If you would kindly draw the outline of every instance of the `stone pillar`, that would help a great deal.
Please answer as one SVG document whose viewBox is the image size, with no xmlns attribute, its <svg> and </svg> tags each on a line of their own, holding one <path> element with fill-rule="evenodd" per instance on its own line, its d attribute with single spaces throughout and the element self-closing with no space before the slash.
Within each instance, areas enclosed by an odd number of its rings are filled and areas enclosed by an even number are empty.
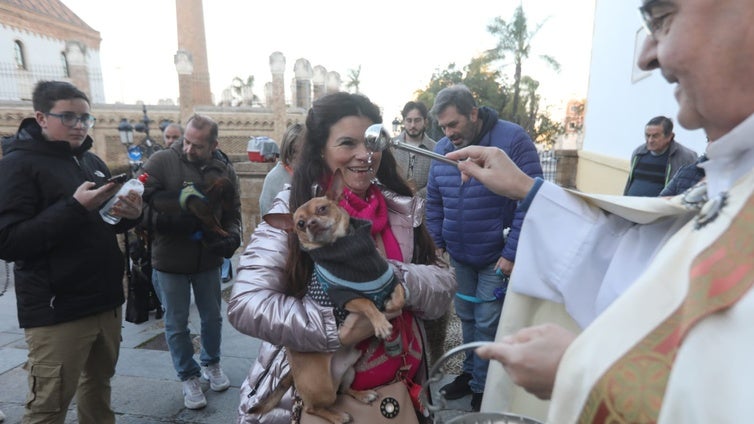
<svg viewBox="0 0 754 424">
<path fill-rule="evenodd" d="M 341 82 L 340 73 L 333 71 L 327 72 L 326 83 L 326 93 L 332 93 L 340 91 Z"/>
<path fill-rule="evenodd" d="M 264 86 L 265 104 L 266 107 L 271 109 L 272 108 L 274 103 L 273 94 L 273 85 L 271 82 L 267 82 Z"/>
<path fill-rule="evenodd" d="M 203 14 L 202 0 L 176 0 L 177 31 L 178 39 L 178 50 L 188 52 L 192 61 L 193 71 L 190 77 L 191 83 L 191 98 L 192 104 L 186 106 L 193 110 L 196 105 L 204 106 L 213 104 L 211 95 Z M 182 109 L 184 93 L 180 91 Z"/>
<path fill-rule="evenodd" d="M 68 75 L 70 82 L 83 92 L 93 101 L 92 96 L 87 66 L 86 53 L 86 47 L 84 44 L 77 41 L 67 41 L 65 47 L 65 54 L 68 67 Z"/>
<path fill-rule="evenodd" d="M 179 83 L 179 101 L 180 109 L 179 122 L 185 123 L 192 116 L 194 108 L 194 102 L 193 65 L 192 54 L 184 50 L 179 50 L 174 56 L 174 61 L 178 75 Z"/>
<path fill-rule="evenodd" d="M 311 83 L 313 75 L 313 71 L 309 61 L 303 58 L 299 58 L 294 65 L 294 71 L 296 82 L 296 95 L 294 105 L 307 110 L 311 107 L 312 87 Z"/>
<path fill-rule="evenodd" d="M 290 91 L 290 100 L 289 105 L 296 106 L 297 92 L 297 82 L 295 77 L 291 78 L 289 87 Z"/>
<path fill-rule="evenodd" d="M 279 144 L 282 140 L 286 127 L 286 112 L 285 101 L 284 78 L 284 73 L 286 61 L 284 55 L 280 52 L 275 52 L 270 55 L 270 67 L 272 75 L 272 85 L 273 117 L 274 124 L 273 137 Z"/>
<path fill-rule="evenodd" d="M 316 65 L 313 70 L 313 77 L 312 81 L 313 85 L 313 101 L 323 96 L 326 92 L 326 86 L 327 72 L 326 68 L 320 65 Z"/>
</svg>

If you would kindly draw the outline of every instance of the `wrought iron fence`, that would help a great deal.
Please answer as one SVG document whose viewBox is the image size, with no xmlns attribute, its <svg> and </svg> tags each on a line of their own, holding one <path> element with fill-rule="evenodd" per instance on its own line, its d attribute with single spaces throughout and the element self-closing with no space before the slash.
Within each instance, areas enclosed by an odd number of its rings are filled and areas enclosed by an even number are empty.
<svg viewBox="0 0 754 424">
<path fill-rule="evenodd" d="M 547 181 L 557 183 L 556 177 L 557 175 L 557 171 L 558 159 L 555 153 L 555 150 L 549 149 L 551 150 L 540 151 L 539 154 L 540 163 L 543 171 L 543 178 Z"/>
<path fill-rule="evenodd" d="M 70 79 L 66 74 L 63 66 L 45 65 L 31 66 L 27 69 L 21 69 L 14 63 L 4 62 L 0 62 L 0 100 L 30 100 L 32 96 L 32 92 L 37 82 L 41 80 L 58 80 L 69 81 Z M 89 70 L 88 75 L 90 88 L 93 92 L 91 93 L 92 101 L 97 102 L 104 101 L 104 93 L 102 93 L 102 74 Z"/>
</svg>

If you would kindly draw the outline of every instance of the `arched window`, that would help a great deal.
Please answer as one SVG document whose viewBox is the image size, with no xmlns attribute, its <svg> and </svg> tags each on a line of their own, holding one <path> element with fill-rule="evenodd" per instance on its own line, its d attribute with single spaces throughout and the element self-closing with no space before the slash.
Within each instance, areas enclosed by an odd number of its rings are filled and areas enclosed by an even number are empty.
<svg viewBox="0 0 754 424">
<path fill-rule="evenodd" d="M 64 75 L 66 78 L 70 77 L 70 71 L 68 62 L 67 57 L 65 52 L 61 52 L 61 62 L 63 69 Z"/>
<path fill-rule="evenodd" d="M 15 40 L 14 45 L 14 56 L 16 64 L 18 69 L 27 70 L 27 65 L 25 60 L 24 47 L 22 42 L 18 40 Z"/>
</svg>

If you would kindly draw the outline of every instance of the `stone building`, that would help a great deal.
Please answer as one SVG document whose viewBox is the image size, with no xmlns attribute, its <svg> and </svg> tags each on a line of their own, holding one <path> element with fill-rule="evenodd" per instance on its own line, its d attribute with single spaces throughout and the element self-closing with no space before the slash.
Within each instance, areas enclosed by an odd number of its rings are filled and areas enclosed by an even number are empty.
<svg viewBox="0 0 754 424">
<path fill-rule="evenodd" d="M 92 113 L 98 120 L 90 132 L 94 142 L 93 150 L 106 161 L 113 172 L 128 169 L 127 148 L 120 141 L 118 126 L 124 118 L 133 125 L 146 119 L 141 105 L 106 104 L 100 62 L 100 33 L 92 28 L 59 0 L 0 0 L 0 47 L 0 79 L 0 136 L 14 135 L 21 120 L 32 116 L 31 93 L 37 81 L 44 79 L 69 81 L 87 93 L 92 103 Z M 279 142 L 288 125 L 305 121 L 306 112 L 312 101 L 324 93 L 340 90 L 340 76 L 335 72 L 329 72 L 322 66 L 311 67 L 306 59 L 297 59 L 292 86 L 291 103 L 285 101 L 285 57 L 280 51 L 270 54 L 270 74 L 272 82 L 265 85 L 265 105 L 219 106 L 212 105 L 201 0 L 176 0 L 178 50 L 174 57 L 179 88 L 180 105 L 147 105 L 150 139 L 158 144 L 163 143 L 159 124 L 166 121 L 182 123 L 193 113 L 207 114 L 218 122 L 220 146 L 232 159 L 240 177 L 245 239 L 259 222 L 258 198 L 264 177 L 274 164 L 249 162 L 246 147 L 251 137 L 266 136 Z M 144 143 L 147 133 L 135 133 L 134 143 Z"/>
<path fill-rule="evenodd" d="M 36 81 L 43 79 L 68 80 L 87 93 L 94 103 L 103 103 L 105 99 L 101 70 L 99 52 L 101 38 L 99 32 L 93 29 L 58 0 L 0 0 L 0 100 L 29 100 Z"/>
</svg>

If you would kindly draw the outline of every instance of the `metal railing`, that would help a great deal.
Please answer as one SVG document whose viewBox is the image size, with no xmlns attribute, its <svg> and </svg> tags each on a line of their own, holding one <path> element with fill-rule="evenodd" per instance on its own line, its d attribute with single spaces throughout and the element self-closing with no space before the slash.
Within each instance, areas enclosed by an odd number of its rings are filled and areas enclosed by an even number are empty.
<svg viewBox="0 0 754 424">
<path fill-rule="evenodd" d="M 28 69 L 21 69 L 14 63 L 4 62 L 0 62 L 0 100 L 30 100 L 34 87 L 39 80 L 61 80 L 66 81 L 70 80 L 62 66 L 46 65 L 29 66 Z M 102 85 L 102 77 L 101 73 L 91 72 L 91 69 L 88 74 L 91 90 Z M 99 98 L 101 94 L 97 93 L 94 100 Z M 100 92 L 99 88 L 95 90 Z"/>
<path fill-rule="evenodd" d="M 556 177 L 557 175 L 557 171 L 558 159 L 555 153 L 555 150 L 547 150 L 543 151 L 540 151 L 539 154 L 540 163 L 543 171 L 543 178 L 547 181 L 557 183 Z"/>
</svg>

